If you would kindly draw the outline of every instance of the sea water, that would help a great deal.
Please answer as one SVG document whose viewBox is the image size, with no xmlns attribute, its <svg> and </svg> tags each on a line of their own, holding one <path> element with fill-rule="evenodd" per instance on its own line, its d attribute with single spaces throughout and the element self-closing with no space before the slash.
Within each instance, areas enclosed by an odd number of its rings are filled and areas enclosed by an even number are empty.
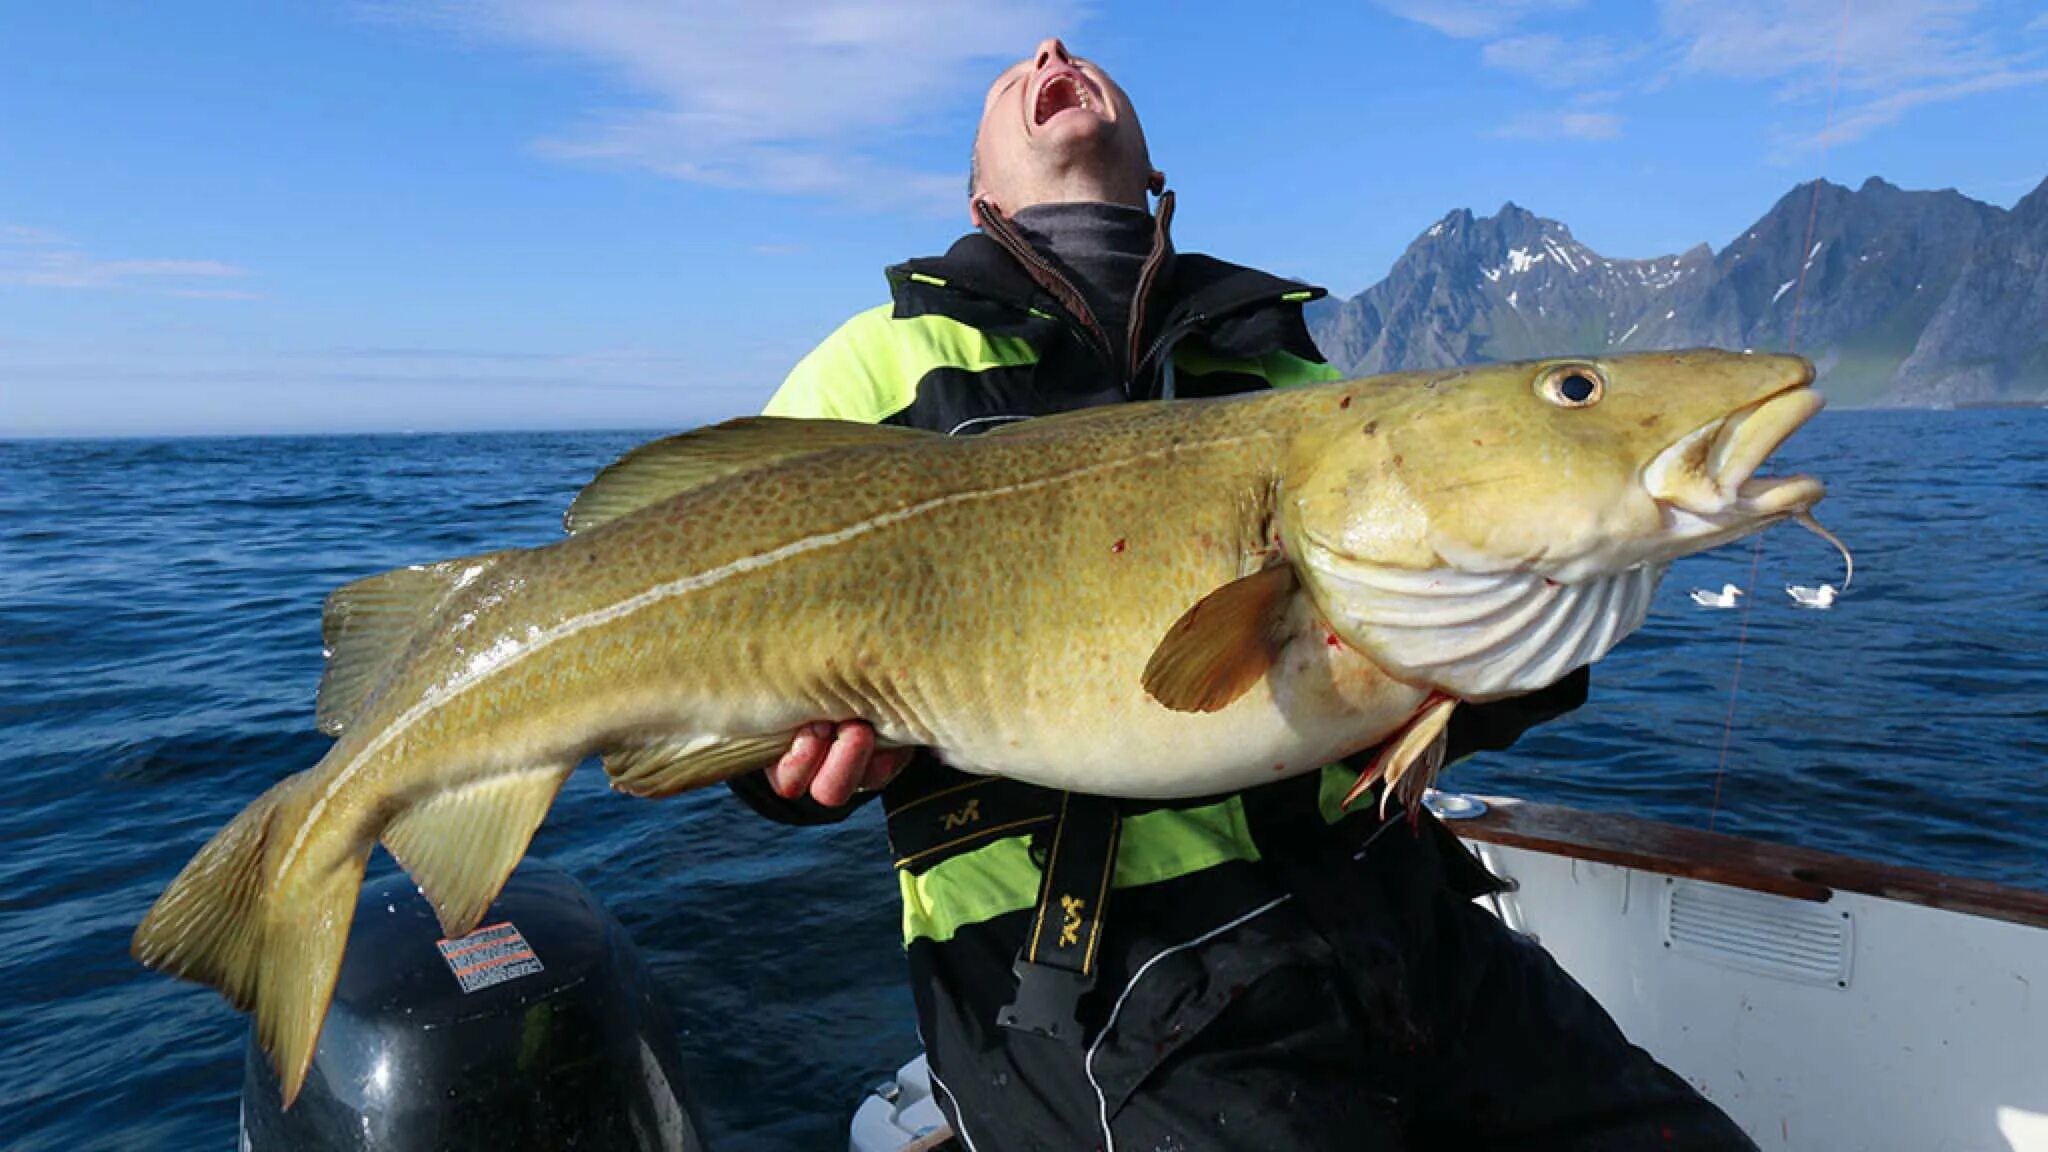
<svg viewBox="0 0 2048 1152">
<path fill-rule="evenodd" d="M 559 538 L 561 510 L 596 469 L 648 435 L 613 434 L 0 442 L 0 1020 L 0 1146 L 17 1149 L 232 1148 L 246 1024 L 214 992 L 141 970 L 126 953 L 131 930 L 163 886 L 213 832 L 275 779 L 313 764 L 329 742 L 312 729 L 323 597 L 340 583 L 390 567 Z M 1856 581 L 1831 611 L 1796 608 L 1783 586 L 1842 582 L 1833 549 L 1790 526 L 1674 567 L 1644 628 L 1595 669 L 1590 703 L 1503 752 L 1456 765 L 1444 786 L 1566 803 L 2048 889 L 2048 410 L 1826 413 L 1785 448 L 1773 470 L 1812 470 L 1831 484 L 1820 516 L 1857 554 Z M 839 826 L 801 830 L 763 822 L 720 788 L 656 803 L 612 795 L 592 768 L 573 777 L 532 847 L 589 885 L 633 935 L 676 1016 L 693 1096 L 720 1151 L 839 1147 L 858 1096 L 917 1050 L 887 849 L 872 805 Z M 1686 592 L 1731 583 L 1752 589 L 1744 609 L 1700 610 Z"/>
</svg>

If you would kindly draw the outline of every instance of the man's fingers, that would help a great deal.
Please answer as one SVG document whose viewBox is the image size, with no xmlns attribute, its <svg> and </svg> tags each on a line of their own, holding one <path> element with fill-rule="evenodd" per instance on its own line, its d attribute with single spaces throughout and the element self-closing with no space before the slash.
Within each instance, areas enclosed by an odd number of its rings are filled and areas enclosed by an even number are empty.
<svg viewBox="0 0 2048 1152">
<path fill-rule="evenodd" d="M 829 723 L 813 723 L 799 730 L 789 749 L 778 762 L 767 770 L 768 780 L 775 793 L 785 799 L 795 799 L 810 788 L 815 774 L 823 762 L 835 727 Z"/>
<path fill-rule="evenodd" d="M 850 799 L 862 781 L 874 749 L 875 736 L 871 727 L 865 723 L 849 722 L 838 726 L 837 734 L 810 784 L 811 795 L 818 803 L 831 807 L 843 805 Z"/>
<path fill-rule="evenodd" d="M 896 773 L 902 769 L 912 755 L 912 749 L 898 748 L 876 751 L 870 760 L 860 785 L 865 790 L 875 790 L 885 787 Z"/>
<path fill-rule="evenodd" d="M 846 804 L 859 789 L 878 789 L 886 785 L 911 757 L 913 750 L 902 748 L 876 751 L 874 729 L 864 721 L 852 720 L 838 723 L 818 722 L 799 729 L 782 758 L 766 770 L 769 783 L 778 796 L 791 800 L 808 793 L 815 802 L 832 808 Z"/>
</svg>

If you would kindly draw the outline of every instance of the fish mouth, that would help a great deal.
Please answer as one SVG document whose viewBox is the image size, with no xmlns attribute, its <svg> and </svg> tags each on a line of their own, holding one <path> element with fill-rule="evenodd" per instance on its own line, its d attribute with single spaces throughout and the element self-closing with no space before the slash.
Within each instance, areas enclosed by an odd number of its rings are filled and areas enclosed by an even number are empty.
<svg viewBox="0 0 2048 1152">
<path fill-rule="evenodd" d="M 1826 405 L 1823 396 L 1812 387 L 1813 367 L 1802 359 L 1795 382 L 1692 431 L 1659 453 L 1644 470 L 1643 481 L 1650 494 L 1675 512 L 1718 524 L 1749 524 L 1803 514 L 1826 495 L 1822 482 L 1808 475 L 1761 476 L 1756 473 L 1777 449 Z"/>
<path fill-rule="evenodd" d="M 1032 105 L 1032 124 L 1034 128 L 1043 126 L 1062 112 L 1077 109 L 1089 111 L 1101 115 L 1102 100 L 1091 91 L 1084 77 L 1077 70 L 1062 67 L 1049 70 L 1041 75 Z"/>
</svg>

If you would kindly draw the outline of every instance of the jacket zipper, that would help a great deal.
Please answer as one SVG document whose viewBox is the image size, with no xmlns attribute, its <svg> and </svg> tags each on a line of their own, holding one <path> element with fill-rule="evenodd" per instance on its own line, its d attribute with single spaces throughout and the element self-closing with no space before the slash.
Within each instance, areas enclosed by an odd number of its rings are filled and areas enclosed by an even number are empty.
<svg viewBox="0 0 2048 1152">
<path fill-rule="evenodd" d="M 1159 198 L 1153 243 L 1134 290 L 1127 334 L 1126 394 L 1142 374 L 1144 360 L 1139 354 L 1148 303 L 1158 274 L 1164 265 L 1170 249 L 1169 229 L 1175 206 L 1174 193 L 1170 190 L 1162 193 Z"/>
<path fill-rule="evenodd" d="M 1015 232 L 1009 221 L 992 202 L 984 199 L 976 201 L 984 231 L 1021 264 L 1037 283 L 1051 295 L 1079 324 L 1084 334 L 1104 360 L 1115 366 L 1114 346 L 1081 294 L 1062 274 Z"/>
</svg>

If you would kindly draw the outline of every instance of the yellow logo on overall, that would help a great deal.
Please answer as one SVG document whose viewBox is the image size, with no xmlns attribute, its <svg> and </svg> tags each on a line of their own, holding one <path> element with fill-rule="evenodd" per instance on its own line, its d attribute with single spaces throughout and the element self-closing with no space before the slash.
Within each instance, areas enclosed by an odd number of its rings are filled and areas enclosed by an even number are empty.
<svg viewBox="0 0 2048 1152">
<path fill-rule="evenodd" d="M 942 814 L 943 829 L 949 831 L 954 830 L 979 820 L 978 798 L 970 800 L 957 811 Z"/>
</svg>

